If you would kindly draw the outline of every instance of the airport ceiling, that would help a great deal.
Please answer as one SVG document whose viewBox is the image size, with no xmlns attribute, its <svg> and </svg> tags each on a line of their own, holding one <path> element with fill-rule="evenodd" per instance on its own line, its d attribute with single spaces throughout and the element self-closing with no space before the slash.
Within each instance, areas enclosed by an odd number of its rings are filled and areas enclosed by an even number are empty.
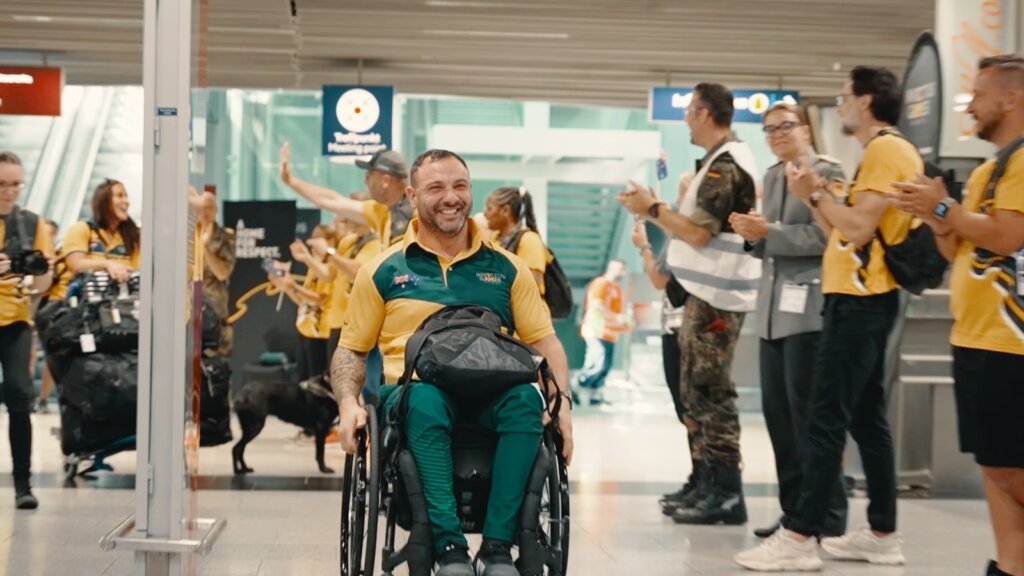
<svg viewBox="0 0 1024 576">
<path fill-rule="evenodd" d="M 208 0 L 208 86 L 221 87 L 318 89 L 323 84 L 357 84 L 361 60 L 363 84 L 393 84 L 400 93 L 508 98 L 643 108 L 651 85 L 688 85 L 707 80 L 722 82 L 734 88 L 777 88 L 799 90 L 804 97 L 834 97 L 851 66 L 862 63 L 888 66 L 901 75 L 916 35 L 934 25 L 934 0 Z M 0 64 L 46 64 L 64 67 L 68 84 L 141 84 L 143 2 L 139 0 L 4 0 L 0 20 Z M 193 0 L 194 15 L 199 11 L 200 0 Z"/>
</svg>

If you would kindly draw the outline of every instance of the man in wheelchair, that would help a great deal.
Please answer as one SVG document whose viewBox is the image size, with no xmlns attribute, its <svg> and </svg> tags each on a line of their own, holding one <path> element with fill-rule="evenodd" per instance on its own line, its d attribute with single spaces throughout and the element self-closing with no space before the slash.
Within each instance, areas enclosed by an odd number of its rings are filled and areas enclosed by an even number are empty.
<svg viewBox="0 0 1024 576">
<path fill-rule="evenodd" d="M 564 350 L 554 333 L 549 313 L 528 267 L 514 255 L 499 248 L 483 237 L 470 218 L 472 201 L 469 171 L 461 157 L 449 151 L 429 150 L 414 161 L 407 196 L 419 215 L 410 225 L 404 239 L 361 268 L 353 285 L 347 318 L 331 368 L 332 387 L 339 404 L 341 444 L 349 454 L 356 452 L 356 431 L 366 425 L 367 413 L 360 401 L 368 351 L 378 344 L 385 360 L 385 380 L 392 385 L 404 374 L 406 343 L 424 319 L 449 304 L 476 304 L 495 312 L 506 329 L 545 357 L 557 384 L 549 389 L 547 403 L 561 406 L 554 418 L 562 439 L 562 457 L 569 464 L 573 449 L 570 401 L 555 402 L 557 394 L 566 395 L 568 369 Z M 498 437 L 491 477 L 491 487 L 479 559 L 485 568 L 481 576 L 518 576 L 511 550 L 528 481 L 549 415 L 545 412 L 545 399 L 532 382 L 525 382 L 483 401 L 424 382 L 412 381 L 404 393 L 403 435 L 418 468 L 432 533 L 434 557 L 440 576 L 476 576 L 457 514 L 454 494 L 451 436 L 454 421 L 472 421 L 496 433 Z M 395 386 L 385 386 L 380 393 L 385 412 L 394 406 L 399 396 Z"/>
</svg>

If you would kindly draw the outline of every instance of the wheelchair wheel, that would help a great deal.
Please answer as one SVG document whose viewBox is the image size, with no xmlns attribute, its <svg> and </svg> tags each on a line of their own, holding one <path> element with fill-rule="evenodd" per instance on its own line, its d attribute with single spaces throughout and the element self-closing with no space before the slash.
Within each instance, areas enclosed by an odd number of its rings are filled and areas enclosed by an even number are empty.
<svg viewBox="0 0 1024 576">
<path fill-rule="evenodd" d="M 553 554 L 548 565 L 548 575 L 566 576 L 568 567 L 570 535 L 570 504 L 568 478 L 566 465 L 561 453 L 561 442 L 553 441 L 548 444 L 554 459 L 542 496 L 541 506 L 542 516 L 540 527 L 546 534 L 546 538 L 553 551 L 557 550 L 560 554 Z M 547 518 L 542 517 L 546 510 Z"/>
<path fill-rule="evenodd" d="M 376 412 L 374 406 L 368 406 L 368 415 L 366 428 L 358 433 L 356 455 L 346 455 L 343 483 L 340 552 L 340 572 L 342 576 L 369 576 L 373 574 L 376 555 L 377 528 L 379 512 L 379 436 Z"/>
</svg>

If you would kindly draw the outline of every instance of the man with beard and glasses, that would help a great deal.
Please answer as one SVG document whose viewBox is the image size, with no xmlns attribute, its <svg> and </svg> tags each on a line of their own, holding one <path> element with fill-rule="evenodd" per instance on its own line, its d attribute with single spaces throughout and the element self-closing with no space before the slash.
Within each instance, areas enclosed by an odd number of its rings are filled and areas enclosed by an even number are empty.
<svg viewBox="0 0 1024 576">
<path fill-rule="evenodd" d="M 354 454 L 356 430 L 365 426 L 367 415 L 359 400 L 364 381 L 367 352 L 378 345 L 383 354 L 385 380 L 389 383 L 379 393 L 384 412 L 391 409 L 399 399 L 394 385 L 404 372 L 405 344 L 425 318 L 449 304 L 477 304 L 497 313 L 507 331 L 536 349 L 550 364 L 559 388 L 551 393 L 565 395 L 568 369 L 564 351 L 554 332 L 549 313 L 528 265 L 484 236 L 469 218 L 472 201 L 469 171 L 462 157 L 446 150 L 429 150 L 413 163 L 407 197 L 418 214 L 401 240 L 359 270 L 352 289 L 349 310 L 331 370 L 332 386 L 339 405 L 341 442 L 346 451 Z M 480 558 L 486 567 L 482 576 L 519 576 L 510 554 L 527 481 L 542 439 L 544 400 L 533 383 L 524 383 L 481 405 L 445 393 L 430 383 L 413 381 L 407 391 L 408 411 L 404 417 L 404 434 L 419 471 L 433 536 L 433 550 L 439 576 L 476 576 L 458 517 L 452 489 L 453 479 L 451 437 L 453 420 L 473 420 L 498 434 Z M 558 419 L 567 463 L 572 457 L 572 427 L 568 401 L 564 401 Z"/>
<path fill-rule="evenodd" d="M 835 197 L 813 166 L 791 162 L 786 167 L 787 185 L 794 196 L 805 201 L 830 235 L 822 261 L 822 292 L 825 296 L 822 332 L 807 417 L 808 453 L 795 507 L 785 515 L 783 527 L 760 546 L 736 555 L 735 561 L 748 569 L 762 571 L 823 569 L 815 536 L 825 536 L 825 524 L 839 474 L 847 432 L 857 441 L 868 486 L 868 527 L 839 537 L 822 538 L 821 546 L 834 557 L 886 565 L 904 564 L 901 541 L 896 531 L 896 477 L 893 444 L 886 414 L 884 371 L 886 340 L 897 316 L 899 287 L 885 264 L 883 248 L 875 235 L 881 235 L 889 246 L 901 243 L 909 233 L 912 217 L 892 207 L 885 195 L 897 191 L 892 183 L 909 179 L 923 171 L 923 162 L 915 146 L 895 131 L 901 107 L 900 82 L 885 68 L 860 66 L 853 68 L 842 89 L 837 108 L 845 134 L 854 136 L 863 147 L 863 157 L 845 200 Z"/>
<path fill-rule="evenodd" d="M 975 169 L 968 180 L 963 205 L 950 198 L 942 181 L 919 176 L 912 181 L 895 184 L 905 193 L 891 197 L 896 206 L 921 218 L 933 229 L 938 249 L 953 265 L 950 281 L 950 307 L 955 322 L 949 338 L 953 347 L 953 371 L 957 403 L 961 451 L 973 454 L 983 473 L 986 496 L 996 542 L 997 560 L 990 562 L 986 574 L 1024 576 L 1024 421 L 1019 414 L 1024 403 L 1024 192 L 1024 59 L 1013 54 L 982 58 L 967 112 L 975 118 L 978 137 L 999 147 L 996 156 Z"/>
</svg>

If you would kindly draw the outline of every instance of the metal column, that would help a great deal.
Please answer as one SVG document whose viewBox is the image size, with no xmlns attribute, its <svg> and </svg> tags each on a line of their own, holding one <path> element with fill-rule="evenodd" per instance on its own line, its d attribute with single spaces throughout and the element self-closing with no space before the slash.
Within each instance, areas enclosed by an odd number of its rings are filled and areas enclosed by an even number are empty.
<svg viewBox="0 0 1024 576">
<path fill-rule="evenodd" d="M 191 400 L 189 306 L 189 222 L 186 191 L 188 186 L 191 50 L 191 0 L 144 0 L 144 68 L 145 108 L 142 268 L 140 323 L 136 490 L 136 513 L 116 527 L 100 544 L 106 550 L 117 548 L 136 552 L 136 574 L 143 576 L 173 576 L 194 574 L 195 555 L 207 552 L 224 526 L 224 522 L 196 518 L 194 494 L 189 488 L 189 473 L 195 471 L 198 437 L 193 427 L 185 425 L 192 411 L 186 407 L 186 396 Z"/>
</svg>

